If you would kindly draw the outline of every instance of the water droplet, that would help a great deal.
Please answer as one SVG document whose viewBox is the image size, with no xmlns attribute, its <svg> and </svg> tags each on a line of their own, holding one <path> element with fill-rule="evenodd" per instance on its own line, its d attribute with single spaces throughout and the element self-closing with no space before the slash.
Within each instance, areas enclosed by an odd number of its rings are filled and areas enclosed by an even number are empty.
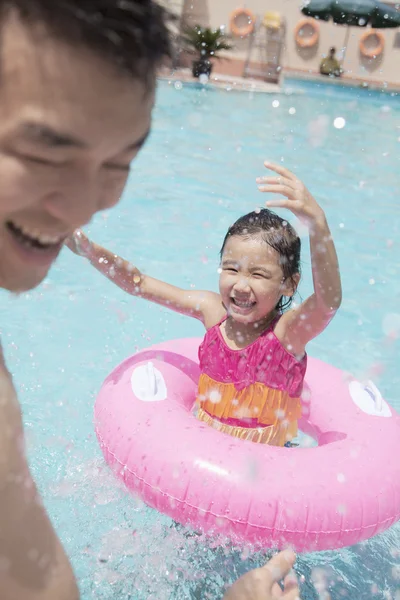
<svg viewBox="0 0 400 600">
<path fill-rule="evenodd" d="M 345 127 L 346 122 L 344 118 L 342 117 L 336 117 L 333 122 L 333 126 L 337 129 L 341 129 Z"/>
<path fill-rule="evenodd" d="M 221 395 L 219 391 L 217 390 L 211 390 L 209 394 L 208 398 L 211 403 L 215 404 L 219 403 L 221 399 Z"/>
</svg>

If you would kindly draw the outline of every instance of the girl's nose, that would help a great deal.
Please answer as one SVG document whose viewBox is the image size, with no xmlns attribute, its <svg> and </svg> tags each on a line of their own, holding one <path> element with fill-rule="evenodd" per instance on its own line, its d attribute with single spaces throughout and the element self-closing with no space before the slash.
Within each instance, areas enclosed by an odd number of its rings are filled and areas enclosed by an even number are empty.
<svg viewBox="0 0 400 600">
<path fill-rule="evenodd" d="M 250 287 L 248 278 L 244 277 L 240 277 L 236 283 L 234 287 L 236 291 L 244 293 L 248 293 L 250 291 Z"/>
</svg>

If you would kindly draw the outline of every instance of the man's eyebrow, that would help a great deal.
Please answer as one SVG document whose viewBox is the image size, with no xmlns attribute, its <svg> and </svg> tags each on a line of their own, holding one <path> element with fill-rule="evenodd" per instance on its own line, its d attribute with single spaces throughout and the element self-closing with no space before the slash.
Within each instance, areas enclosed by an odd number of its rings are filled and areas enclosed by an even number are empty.
<svg viewBox="0 0 400 600">
<path fill-rule="evenodd" d="M 75 148 L 84 149 L 90 146 L 83 140 L 77 137 L 61 131 L 58 131 L 49 126 L 28 121 L 22 124 L 22 134 L 48 147 L 55 148 Z M 148 129 L 146 133 L 139 139 L 128 145 L 122 152 L 131 152 L 137 150 L 144 144 L 150 133 L 150 129 Z"/>
<path fill-rule="evenodd" d="M 26 137 L 34 140 L 48 147 L 66 147 L 87 148 L 88 145 L 82 140 L 69 134 L 56 130 L 49 126 L 29 121 L 23 123 L 22 128 L 22 134 Z"/>
</svg>

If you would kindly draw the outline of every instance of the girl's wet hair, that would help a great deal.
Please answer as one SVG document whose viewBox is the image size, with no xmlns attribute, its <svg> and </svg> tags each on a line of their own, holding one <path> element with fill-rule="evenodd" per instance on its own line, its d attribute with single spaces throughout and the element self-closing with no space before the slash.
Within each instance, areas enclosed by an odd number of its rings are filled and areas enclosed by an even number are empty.
<svg viewBox="0 0 400 600">
<path fill-rule="evenodd" d="M 286 221 L 268 209 L 261 209 L 260 211 L 249 213 L 239 218 L 229 229 L 224 239 L 220 253 L 221 259 L 227 241 L 233 236 L 248 238 L 259 237 L 277 252 L 285 281 L 289 279 L 292 283 L 294 291 L 297 286 L 294 276 L 300 273 L 301 242 L 294 228 Z M 281 311 L 289 307 L 292 302 L 292 297 L 281 296 L 276 308 Z"/>
</svg>

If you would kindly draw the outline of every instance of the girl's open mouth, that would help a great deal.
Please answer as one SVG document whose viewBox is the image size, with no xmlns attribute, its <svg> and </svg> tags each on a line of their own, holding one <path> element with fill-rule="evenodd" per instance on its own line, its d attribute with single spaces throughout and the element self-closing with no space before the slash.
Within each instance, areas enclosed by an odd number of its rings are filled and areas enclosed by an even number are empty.
<svg viewBox="0 0 400 600">
<path fill-rule="evenodd" d="M 256 302 L 246 301 L 239 300 L 236 298 L 232 297 L 231 300 L 234 305 L 240 308 L 244 309 L 248 309 L 253 308 L 256 304 Z"/>
</svg>

